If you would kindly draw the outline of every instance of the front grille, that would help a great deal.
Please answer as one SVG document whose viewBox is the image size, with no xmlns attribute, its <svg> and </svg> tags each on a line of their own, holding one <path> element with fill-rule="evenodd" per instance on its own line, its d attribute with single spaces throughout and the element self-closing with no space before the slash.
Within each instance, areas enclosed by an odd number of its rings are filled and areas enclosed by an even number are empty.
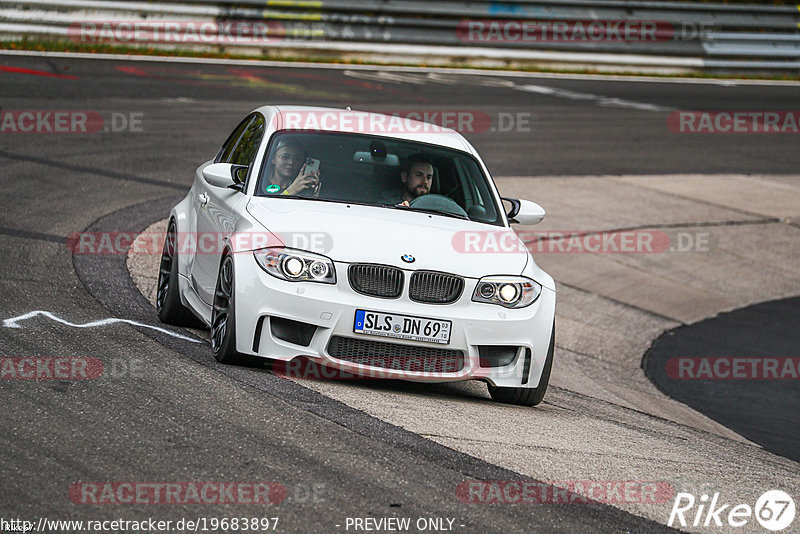
<svg viewBox="0 0 800 534">
<path fill-rule="evenodd" d="M 357 292 L 367 295 L 385 298 L 396 298 L 400 296 L 403 286 L 403 271 L 394 267 L 371 264 L 354 264 L 349 267 L 348 272 L 348 276 L 351 287 Z"/>
<path fill-rule="evenodd" d="M 446 304 L 456 301 L 462 294 L 464 287 L 464 282 L 463 278 L 449 274 L 430 271 L 416 271 L 411 277 L 409 295 L 410 299 L 417 302 Z"/>
<path fill-rule="evenodd" d="M 333 336 L 328 345 L 327 350 L 331 357 L 358 364 L 382 369 L 425 373 L 454 373 L 462 370 L 464 366 L 464 353 L 459 350 L 401 344 L 375 341 L 339 336 Z"/>
</svg>

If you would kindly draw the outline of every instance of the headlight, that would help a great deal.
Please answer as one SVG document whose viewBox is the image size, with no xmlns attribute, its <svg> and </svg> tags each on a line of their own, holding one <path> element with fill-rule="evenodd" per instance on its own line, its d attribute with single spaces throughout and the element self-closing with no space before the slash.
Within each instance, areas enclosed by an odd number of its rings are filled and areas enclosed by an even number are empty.
<svg viewBox="0 0 800 534">
<path fill-rule="evenodd" d="M 258 264 L 268 273 L 280 279 L 291 281 L 307 281 L 331 284 L 336 284 L 335 268 L 331 260 L 327 257 L 309 252 L 279 247 L 273 247 L 254 251 L 254 256 Z"/>
<path fill-rule="evenodd" d="M 542 286 L 529 278 L 518 276 L 489 276 L 480 279 L 473 294 L 472 301 L 496 304 L 509 308 L 523 308 L 534 302 L 541 293 Z"/>
</svg>

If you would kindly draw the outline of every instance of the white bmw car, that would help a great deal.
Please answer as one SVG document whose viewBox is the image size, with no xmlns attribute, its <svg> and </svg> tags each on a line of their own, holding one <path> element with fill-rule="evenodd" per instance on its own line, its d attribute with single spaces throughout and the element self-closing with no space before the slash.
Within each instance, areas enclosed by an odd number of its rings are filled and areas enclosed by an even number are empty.
<svg viewBox="0 0 800 534">
<path fill-rule="evenodd" d="M 239 363 L 257 357 L 289 362 L 299 358 L 355 375 L 437 382 L 468 380 L 485 380 L 494 401 L 532 406 L 541 402 L 548 384 L 554 351 L 555 283 L 537 264 L 509 224 L 537 224 L 545 215 L 541 207 L 526 200 L 502 199 L 477 151 L 458 132 L 407 118 L 347 110 L 293 106 L 264 106 L 250 113 L 230 135 L 214 159 L 198 167 L 189 195 L 171 210 L 158 281 L 157 308 L 162 322 L 180 325 L 196 323 L 198 318 L 210 328 L 214 358 L 223 363 Z"/>
</svg>

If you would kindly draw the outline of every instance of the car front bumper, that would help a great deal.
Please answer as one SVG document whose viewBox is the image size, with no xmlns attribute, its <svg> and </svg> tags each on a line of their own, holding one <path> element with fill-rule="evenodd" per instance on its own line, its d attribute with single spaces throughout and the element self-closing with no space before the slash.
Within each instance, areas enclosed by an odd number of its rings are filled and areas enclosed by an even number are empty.
<svg viewBox="0 0 800 534">
<path fill-rule="evenodd" d="M 335 285 L 307 282 L 289 282 L 274 277 L 260 268 L 251 253 L 235 254 L 235 306 L 237 349 L 240 353 L 286 361 L 299 357 L 306 357 L 326 366 L 359 376 L 438 382 L 480 379 L 499 387 L 537 387 L 547 356 L 554 321 L 555 292 L 544 287 L 534 303 L 522 309 L 507 309 L 498 305 L 471 302 L 477 280 L 467 278 L 462 296 L 452 304 L 430 304 L 411 301 L 408 297 L 408 287 L 411 271 L 406 271 L 405 284 L 401 297 L 390 299 L 362 295 L 352 290 L 347 278 L 347 263 L 335 263 L 338 279 Z M 356 309 L 452 321 L 450 341 L 447 345 L 374 336 L 353 332 Z M 389 354 L 399 352 L 416 355 L 401 365 L 366 365 L 331 355 L 330 348 L 343 340 L 349 346 Z M 275 337 L 271 324 L 272 318 L 287 319 L 315 327 L 307 346 Z M 479 347 L 515 347 L 516 355 L 511 363 L 498 367 L 482 366 Z M 454 370 L 454 366 L 419 365 L 419 360 L 441 353 L 441 349 L 462 352 L 464 365 Z"/>
</svg>

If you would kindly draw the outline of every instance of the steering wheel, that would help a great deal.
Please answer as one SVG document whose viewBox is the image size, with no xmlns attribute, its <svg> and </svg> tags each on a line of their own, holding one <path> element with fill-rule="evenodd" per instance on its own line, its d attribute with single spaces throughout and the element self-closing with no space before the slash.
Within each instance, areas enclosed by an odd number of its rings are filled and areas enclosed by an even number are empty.
<svg viewBox="0 0 800 534">
<path fill-rule="evenodd" d="M 421 209 L 437 211 L 466 217 L 468 218 L 467 212 L 452 199 L 443 195 L 437 194 L 426 194 L 418 197 L 409 202 L 409 207 Z"/>
</svg>

